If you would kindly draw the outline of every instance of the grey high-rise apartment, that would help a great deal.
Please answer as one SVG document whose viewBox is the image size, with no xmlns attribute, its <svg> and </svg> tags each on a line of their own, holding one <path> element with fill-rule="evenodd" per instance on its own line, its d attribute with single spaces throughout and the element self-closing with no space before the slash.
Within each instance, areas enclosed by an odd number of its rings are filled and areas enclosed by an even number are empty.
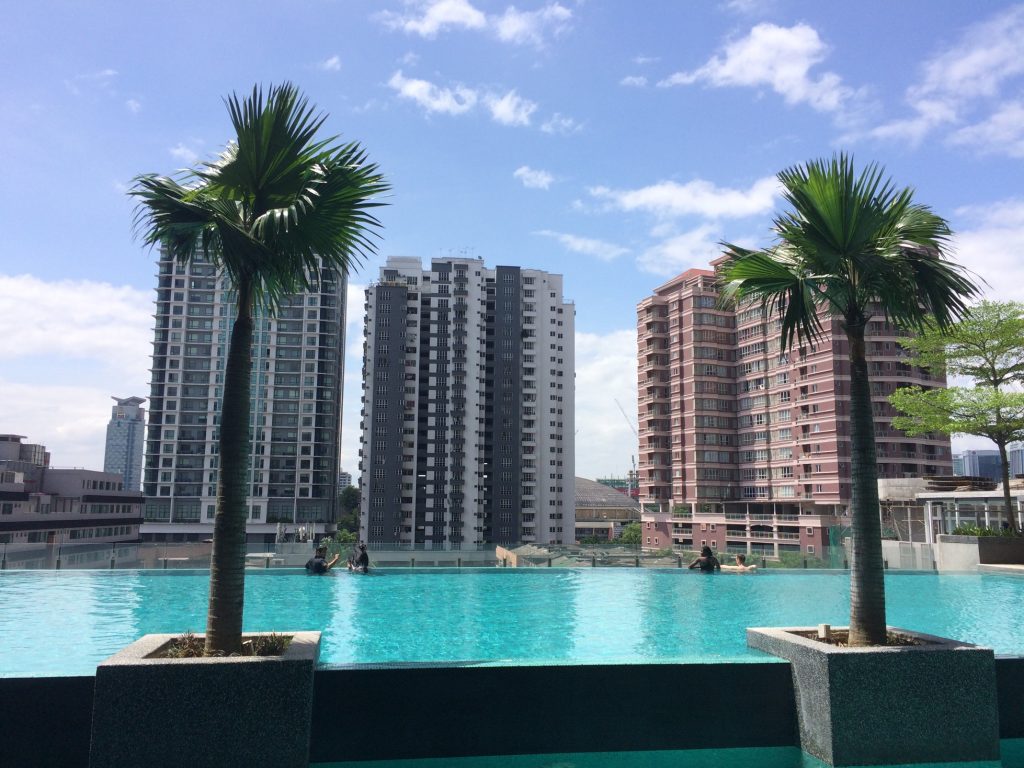
<svg viewBox="0 0 1024 768">
<path fill-rule="evenodd" d="M 571 543 L 574 539 L 574 306 L 562 300 L 562 276 L 514 266 L 485 267 L 480 259 L 436 258 L 425 271 L 419 259 L 391 257 L 381 271 L 379 281 L 366 289 L 360 466 L 361 536 L 377 547 L 417 545 L 432 549 L 463 549 L 489 543 Z"/>
<path fill-rule="evenodd" d="M 301 526 L 314 536 L 332 529 L 336 514 L 344 356 L 346 275 L 326 271 L 316 289 L 284 300 L 273 318 L 261 313 L 256 317 L 252 354 L 250 510 L 247 532 L 251 541 L 273 541 L 279 523 L 291 531 Z M 149 426 L 143 488 L 146 499 L 143 539 L 199 541 L 211 536 L 217 493 L 219 422 L 227 346 L 235 310 L 231 285 L 202 257 L 187 268 L 162 255 L 159 264 Z"/>
<path fill-rule="evenodd" d="M 113 396 L 115 404 L 112 408 L 111 419 L 107 426 L 105 447 L 104 472 L 121 474 L 124 480 L 124 489 L 137 492 L 141 489 L 145 420 L 145 409 L 140 406 L 145 402 L 145 398 L 137 397 L 120 398 Z"/>
</svg>

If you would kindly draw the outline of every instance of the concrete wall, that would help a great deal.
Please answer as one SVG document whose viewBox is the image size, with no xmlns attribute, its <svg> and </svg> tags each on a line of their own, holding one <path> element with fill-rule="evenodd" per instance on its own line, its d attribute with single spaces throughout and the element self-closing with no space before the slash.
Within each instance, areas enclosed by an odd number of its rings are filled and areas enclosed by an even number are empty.
<svg viewBox="0 0 1024 768">
<path fill-rule="evenodd" d="M 930 571 L 936 569 L 936 547 L 930 544 L 882 540 L 883 557 L 890 570 L 919 570 Z"/>
<path fill-rule="evenodd" d="M 771 663 L 480 667 L 457 667 L 433 665 L 326 667 L 316 670 L 310 760 L 321 762 L 502 754 L 793 746 L 798 743 L 792 678 L 788 663 Z M 36 768 L 87 768 L 94 685 L 94 677 L 57 677 L 53 678 L 0 678 L 0 766 L 32 766 Z M 1001 739 L 1024 739 L 1024 657 L 995 659 Z M 706 692 L 696 706 L 687 694 L 697 690 Z"/>
</svg>

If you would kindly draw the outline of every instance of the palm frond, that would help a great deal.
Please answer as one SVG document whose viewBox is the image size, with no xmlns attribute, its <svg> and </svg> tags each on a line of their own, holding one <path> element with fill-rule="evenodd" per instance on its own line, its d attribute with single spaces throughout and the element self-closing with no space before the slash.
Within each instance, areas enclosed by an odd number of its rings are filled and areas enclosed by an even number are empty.
<svg viewBox="0 0 1024 768">
<path fill-rule="evenodd" d="M 374 252 L 381 223 L 372 213 L 390 187 L 358 143 L 337 144 L 335 137 L 316 139 L 325 119 L 290 82 L 264 90 L 257 85 L 245 98 L 234 93 L 225 100 L 236 135 L 217 158 L 185 173 L 185 184 L 162 177 L 140 176 L 132 193 L 139 199 L 135 229 L 147 243 L 167 246 L 184 262 L 204 251 L 237 285 L 243 280 L 254 289 L 253 301 L 273 310 L 284 297 L 318 282 L 321 268 L 346 272 Z"/>
<path fill-rule="evenodd" d="M 722 299 L 727 302 L 737 302 L 747 299 L 760 301 L 770 316 L 777 315 L 781 321 L 781 347 L 788 350 L 798 340 L 814 340 L 820 336 L 823 327 L 818 315 L 818 302 L 814 276 L 806 273 L 802 264 L 783 251 L 753 251 L 723 242 L 728 261 L 720 266 L 719 273 L 724 283 Z"/>
</svg>

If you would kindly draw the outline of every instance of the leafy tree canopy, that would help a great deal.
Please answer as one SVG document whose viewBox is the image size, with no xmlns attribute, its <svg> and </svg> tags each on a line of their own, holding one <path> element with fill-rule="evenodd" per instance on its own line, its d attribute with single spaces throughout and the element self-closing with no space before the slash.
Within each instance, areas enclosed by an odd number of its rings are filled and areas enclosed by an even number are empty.
<svg viewBox="0 0 1024 768">
<path fill-rule="evenodd" d="M 642 540 L 642 529 L 640 523 L 634 522 L 623 527 L 619 542 L 623 545 L 636 548 L 640 547 Z"/>
</svg>

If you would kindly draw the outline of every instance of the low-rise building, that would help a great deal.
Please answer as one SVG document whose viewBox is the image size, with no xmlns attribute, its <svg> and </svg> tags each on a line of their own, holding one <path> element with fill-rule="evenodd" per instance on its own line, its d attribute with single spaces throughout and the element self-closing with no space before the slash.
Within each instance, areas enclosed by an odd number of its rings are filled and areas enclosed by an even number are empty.
<svg viewBox="0 0 1024 768">
<path fill-rule="evenodd" d="M 87 567 L 91 564 L 109 565 L 114 543 L 138 542 L 142 513 L 142 493 L 126 489 L 121 474 L 81 469 L 62 469 L 48 467 L 49 454 L 43 451 L 30 451 L 34 459 L 0 458 L 0 547 L 5 568 L 56 567 L 59 558 L 64 566 Z M 2 435 L 0 441 L 5 447 L 4 456 L 13 456 L 12 445 L 20 443 L 21 436 Z M 134 553 L 124 549 L 121 555 L 134 558 Z"/>
<path fill-rule="evenodd" d="M 620 535 L 624 525 L 640 521 L 640 504 L 628 495 L 599 481 L 577 477 L 575 481 L 575 541 L 580 542 L 589 539 L 613 540 Z"/>
</svg>

